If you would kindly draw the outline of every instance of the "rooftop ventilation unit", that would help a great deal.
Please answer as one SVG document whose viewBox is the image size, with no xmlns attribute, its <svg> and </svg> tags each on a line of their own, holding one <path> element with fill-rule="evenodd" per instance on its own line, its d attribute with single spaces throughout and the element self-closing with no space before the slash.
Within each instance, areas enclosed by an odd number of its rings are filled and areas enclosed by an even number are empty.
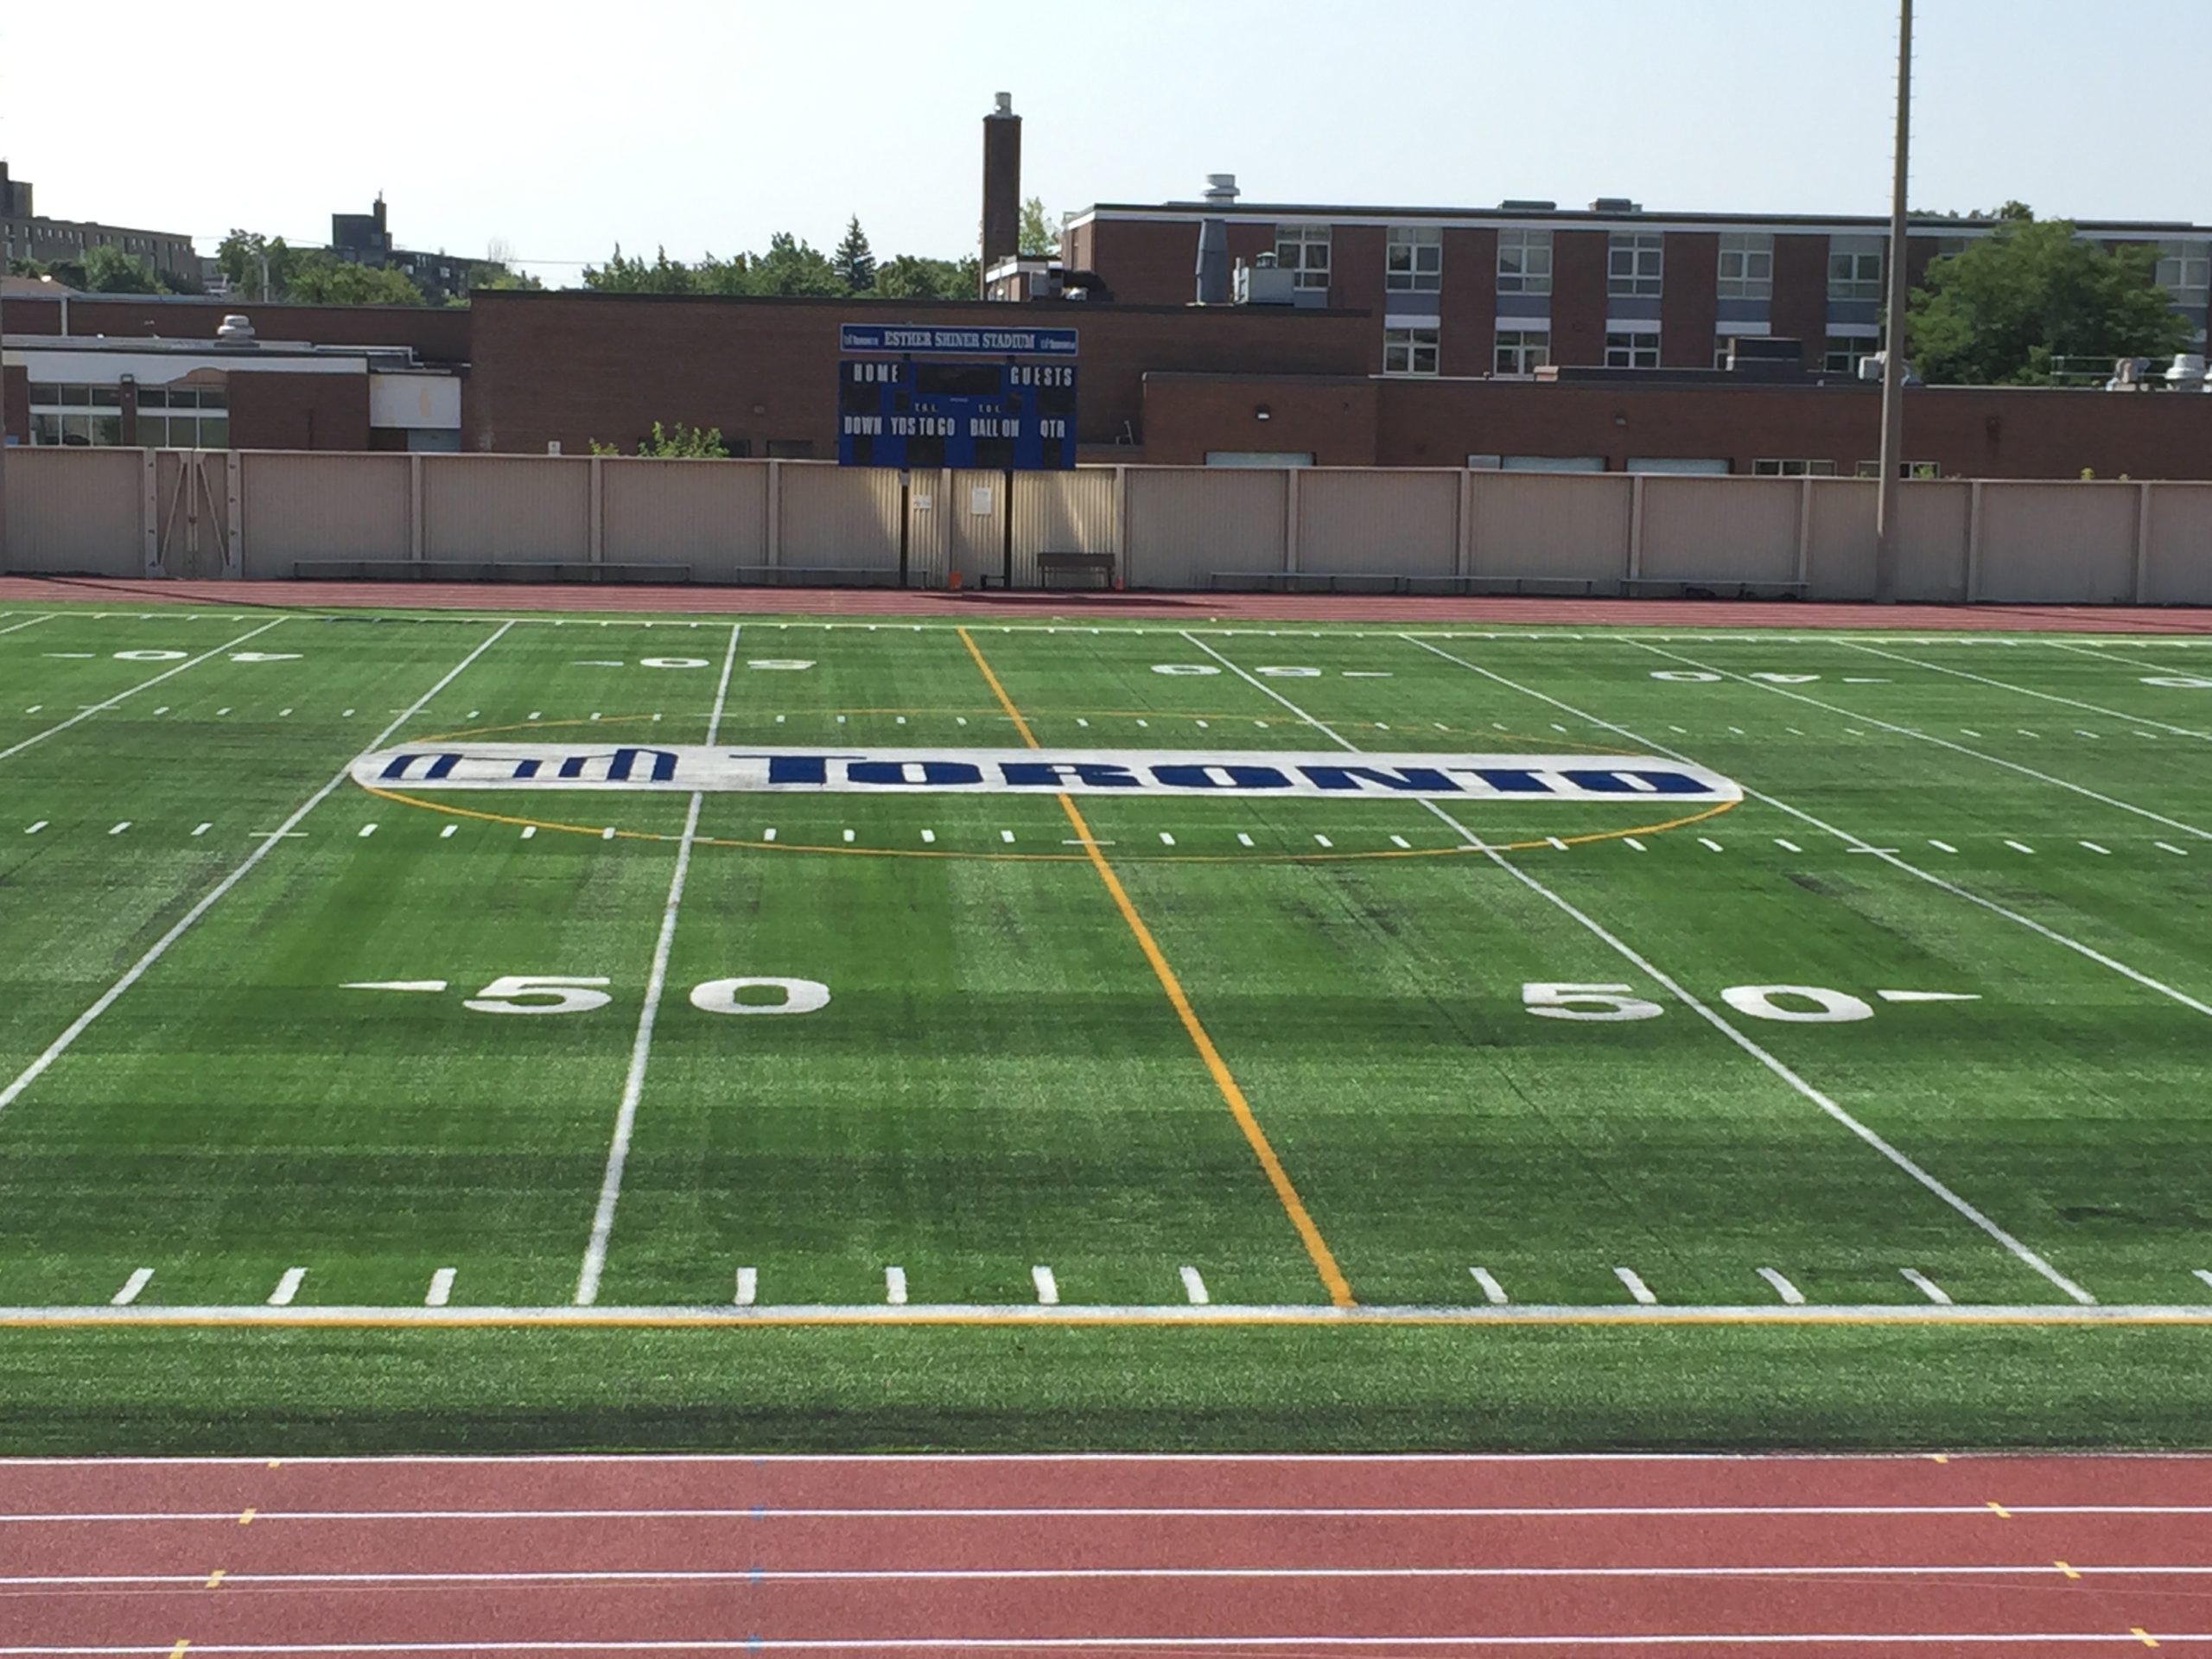
<svg viewBox="0 0 2212 1659">
<path fill-rule="evenodd" d="M 238 346 L 251 346 L 257 344 L 255 329 L 249 318 L 243 314 L 229 314 L 225 316 L 216 332 L 215 339 L 219 344 Z"/>
<path fill-rule="evenodd" d="M 1506 199 L 1499 204 L 1499 211 L 1535 213 L 1556 211 L 1557 204 L 1555 200 L 1528 199 Z"/>
<path fill-rule="evenodd" d="M 1590 202 L 1590 212 L 1606 213 L 1641 213 L 1642 205 L 1627 198 L 1618 197 L 1600 197 Z"/>
<path fill-rule="evenodd" d="M 1207 175 L 1207 188 L 1204 199 L 1210 203 L 1226 204 L 1234 202 L 1240 194 L 1234 173 L 1218 173 Z"/>
</svg>

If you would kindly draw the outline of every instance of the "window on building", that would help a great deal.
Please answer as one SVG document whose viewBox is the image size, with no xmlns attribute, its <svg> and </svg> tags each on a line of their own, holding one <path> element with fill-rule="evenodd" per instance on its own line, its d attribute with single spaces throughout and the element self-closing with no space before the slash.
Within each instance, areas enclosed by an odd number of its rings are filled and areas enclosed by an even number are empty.
<svg viewBox="0 0 2212 1659">
<path fill-rule="evenodd" d="M 1963 252 L 1973 238 L 1962 236 L 1936 238 L 1934 257 L 1953 257 Z"/>
<path fill-rule="evenodd" d="M 1439 329 L 1434 327 L 1385 327 L 1383 370 L 1387 375 L 1436 375 L 1440 371 Z"/>
<path fill-rule="evenodd" d="M 1942 476 L 1940 463 L 1924 461 L 1899 462 L 1898 476 L 1904 480 L 1937 480 Z M 1879 461 L 1861 461 L 1856 464 L 1855 476 L 1864 479 L 1873 479 L 1880 477 Z"/>
<path fill-rule="evenodd" d="M 1796 459 L 1756 459 L 1752 469 L 1754 476 L 1784 477 L 1831 477 L 1836 475 L 1836 463 L 1831 460 Z"/>
<path fill-rule="evenodd" d="M 1608 292 L 1609 296 L 1656 297 L 1662 294 L 1663 246 L 1663 236 L 1655 232 L 1612 232 L 1609 240 L 1608 269 Z"/>
<path fill-rule="evenodd" d="M 1549 363 L 1549 334 L 1547 330 L 1500 330 L 1496 336 L 1494 372 L 1503 375 L 1526 375 Z"/>
<path fill-rule="evenodd" d="M 1548 230 L 1509 229 L 1499 232 L 1497 284 L 1498 293 L 1549 295 L 1552 290 L 1553 251 L 1551 233 Z"/>
<path fill-rule="evenodd" d="M 1331 232 L 1329 225 L 1279 225 L 1275 231 L 1275 252 L 1278 267 L 1294 272 L 1294 285 L 1298 288 L 1326 289 L 1330 284 Z"/>
<path fill-rule="evenodd" d="M 2155 280 L 2177 304 L 2203 307 L 2212 293 L 2212 241 L 2168 241 L 2158 244 Z"/>
<path fill-rule="evenodd" d="M 137 442 L 143 448 L 229 448 L 226 391 L 221 388 L 176 387 L 141 387 L 138 398 Z"/>
<path fill-rule="evenodd" d="M 44 383 L 33 383 L 29 387 L 30 442 L 40 446 L 113 447 L 122 443 L 121 396 L 119 386 Z"/>
<path fill-rule="evenodd" d="M 1861 360 L 1878 349 L 1878 342 L 1872 336 L 1828 335 L 1826 340 L 1823 365 L 1826 372 L 1856 375 Z"/>
<path fill-rule="evenodd" d="M 1659 366 L 1659 334 L 1653 332 L 1609 332 L 1605 336 L 1605 366 L 1622 368 L 1656 368 Z"/>
<path fill-rule="evenodd" d="M 1878 236 L 1840 236 L 1830 238 L 1827 297 L 1832 301 L 1879 301 L 1884 297 L 1883 238 Z"/>
<path fill-rule="evenodd" d="M 1392 291 L 1437 291 L 1440 289 L 1441 232 L 1434 227 L 1394 226 L 1389 229 L 1386 248 L 1386 288 Z"/>
<path fill-rule="evenodd" d="M 1772 290 L 1773 237 L 1770 232 L 1724 233 L 1719 239 L 1717 296 L 1720 297 L 1770 301 Z"/>
</svg>

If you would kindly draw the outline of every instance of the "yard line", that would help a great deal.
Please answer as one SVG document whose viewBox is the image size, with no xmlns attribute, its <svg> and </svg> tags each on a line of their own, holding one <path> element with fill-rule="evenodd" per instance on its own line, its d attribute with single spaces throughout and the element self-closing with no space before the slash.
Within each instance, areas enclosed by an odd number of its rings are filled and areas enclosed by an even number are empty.
<svg viewBox="0 0 2212 1659">
<path fill-rule="evenodd" d="M 1647 850 L 1645 843 L 1636 836 L 1628 836 L 1624 838 L 1626 845 L 1634 850 L 1642 853 Z"/>
<path fill-rule="evenodd" d="M 1955 845 L 1930 837 L 1928 843 L 1935 849 L 1946 854 L 1955 855 L 1958 850 Z"/>
<path fill-rule="evenodd" d="M 1210 1294 L 1198 1271 L 1194 1266 L 1184 1265 L 1178 1271 L 1189 1303 L 1197 1306 L 1208 1305 L 1211 1301 Z"/>
<path fill-rule="evenodd" d="M 1039 1304 L 1045 1306 L 1057 1306 L 1059 1301 L 1059 1293 L 1054 1271 L 1051 1267 L 1042 1264 L 1033 1267 L 1032 1276 Z"/>
<path fill-rule="evenodd" d="M 125 820 L 118 823 L 112 826 L 107 833 L 111 836 L 118 836 L 127 830 L 130 826 L 132 821 Z"/>
<path fill-rule="evenodd" d="M 1616 1267 L 1612 1271 L 1634 1301 L 1641 1305 L 1656 1306 L 1659 1300 L 1637 1272 L 1626 1267 Z"/>
<path fill-rule="evenodd" d="M 1103 852 L 1072 796 L 1063 791 L 1057 799 L 1075 833 L 1086 842 L 1084 852 L 1146 960 L 1299 1237 L 1334 1307 L 1345 1308 L 1357 1306 L 1351 1287 L 1241 1088 L 1195 1009 L 1179 980 Z M 955 629 L 977 669 L 1027 747 L 1041 747 L 965 626 Z M 1186 631 L 1182 637 L 1195 645 L 1198 642 Z"/>
<path fill-rule="evenodd" d="M 884 1273 L 886 1292 L 885 1300 L 890 1306 L 906 1306 L 908 1300 L 908 1288 L 906 1273 L 902 1266 L 886 1266 Z"/>
<path fill-rule="evenodd" d="M 0 634 L 8 634 L 24 630 L 52 619 L 54 614 L 50 613 L 30 618 L 26 620 L 15 623 L 4 628 L 0 628 Z"/>
<path fill-rule="evenodd" d="M 1802 847 L 1796 843 L 1785 838 L 1775 837 L 1774 841 L 1776 845 L 1786 851 L 1794 854 L 1801 854 L 1802 850 Z"/>
<path fill-rule="evenodd" d="M 27 835 L 35 835 L 39 833 L 48 827 L 50 821 L 45 820 L 39 820 L 29 825 L 24 832 Z"/>
<path fill-rule="evenodd" d="M 431 1278 L 425 1297 L 425 1306 L 444 1306 L 449 1305 L 457 1270 L 450 1266 L 435 1269 Z"/>
<path fill-rule="evenodd" d="M 1722 844 L 1707 836 L 1696 837 L 1700 844 L 1712 852 L 1719 853 L 1723 850 Z"/>
<path fill-rule="evenodd" d="M 365 839 L 372 836 L 378 828 L 378 824 L 374 821 L 364 824 L 359 833 L 358 838 Z"/>
<path fill-rule="evenodd" d="M 758 1277 L 757 1268 L 751 1267 L 741 1267 L 736 1269 L 734 1306 L 747 1306 L 754 1305 L 757 1300 Z"/>
<path fill-rule="evenodd" d="M 1846 850 L 1868 853 L 1904 873 L 2010 921 L 2207 1017 L 2212 1017 L 2211 1006 L 2027 916 L 1903 860 L 1894 849 L 1874 848 L 1855 834 L 1840 829 L 1803 810 L 1755 789 L 1745 789 L 1745 798 L 1758 801 L 1850 844 Z M 1688 762 L 1688 755 L 1654 743 L 1618 723 L 1601 721 L 1556 699 L 1407 634 L 1406 641 L 1509 688 L 1565 709 L 1660 754 Z M 2031 855 L 2034 849 L 2009 839 L 2005 845 Z"/>
<path fill-rule="evenodd" d="M 1393 834 L 1389 837 L 1393 845 L 1402 849 L 1411 850 L 1411 843 L 1402 836 Z"/>
<path fill-rule="evenodd" d="M 2088 1304 L 2095 1299 L 2037 1253 L 1809 1082 L 1601 924 L 1495 850 L 1483 849 L 1492 863 L 1573 919 L 1624 958 L 1640 969 L 1760 1065 L 1859 1138 L 2076 1302 Z M 1316 729 L 1349 750 L 1356 746 L 1218 653 L 1211 653 L 1256 688 L 1298 714 Z M 1421 804 L 1474 848 L 1482 849 L 1480 839 L 1433 799 Z M 1621 730 L 1548 697 L 1556 706 L 1603 728 Z M 1418 641 L 1408 641 L 1465 667 L 1475 665 Z M 1503 683 L 1513 684 L 1485 670 L 1474 670 Z"/>
<path fill-rule="evenodd" d="M 1912 1268 L 1904 1268 L 1899 1270 L 1902 1277 L 1922 1292 L 1931 1303 L 1944 1306 L 1953 1305 L 1953 1299 L 1923 1273 Z"/>
<path fill-rule="evenodd" d="M 595 1301 L 614 1221 L 633 1128 L 641 1096 L 677 919 L 703 802 L 703 792 L 692 791 L 664 905 L 607 1160 L 601 1192 L 574 1298 L 576 1306 L 588 1306 Z M 716 742 L 742 625 L 731 626 L 722 670 L 705 734 L 708 747 Z"/>
<path fill-rule="evenodd" d="M 2212 1287 L 2212 1269 L 2200 1269 L 2194 1270 L 2194 1276 L 2207 1285 L 2208 1287 Z"/>
<path fill-rule="evenodd" d="M 195 827 L 191 833 L 194 837 L 203 836 L 213 826 L 213 822 L 202 822 Z"/>
<path fill-rule="evenodd" d="M 133 1271 L 111 1300 L 111 1306 L 122 1306 L 132 1305 L 154 1277 L 154 1269 L 143 1267 Z"/>
<path fill-rule="evenodd" d="M 292 1267 L 285 1270 L 268 1299 L 267 1306 L 278 1307 L 288 1306 L 293 1303 L 307 1274 L 304 1267 Z"/>
<path fill-rule="evenodd" d="M 2175 855 L 2184 856 L 2188 855 L 2185 850 L 2169 843 L 2160 841 L 2153 843 L 2155 847 Z"/>
<path fill-rule="evenodd" d="M 260 839 L 254 850 L 230 874 L 197 902 L 0 1093 L 0 1111 L 3 1111 L 102 1014 L 163 957 L 168 949 L 279 844 L 279 837 L 291 834 L 297 824 L 352 778 L 350 761 L 289 817 L 275 834 Z M 368 746 L 372 750 L 385 744 L 403 725 L 500 639 L 514 625 L 504 621 L 419 700 L 393 721 Z"/>
<path fill-rule="evenodd" d="M 1967 671 L 1914 658 L 1845 639 L 1835 642 L 1852 649 L 2038 699 L 2141 724 L 2152 726 L 2171 734 L 2212 740 L 2212 734 L 2180 727 Z"/>
<path fill-rule="evenodd" d="M 2095 842 L 2082 839 L 2078 844 L 2093 852 L 2107 856 L 2112 855 L 2109 849 Z"/>
<path fill-rule="evenodd" d="M 440 839 L 450 838 L 455 835 L 458 828 L 457 824 L 448 823 L 440 830 Z"/>
<path fill-rule="evenodd" d="M 1777 1270 L 1771 1268 L 1762 1267 L 1757 1270 L 1758 1275 L 1772 1287 L 1782 1302 L 1793 1306 L 1802 1306 L 1805 1300 L 1802 1293 L 1785 1276 Z"/>
<path fill-rule="evenodd" d="M 1909 727 L 1901 726 L 1823 702 L 1796 690 L 1757 680 L 1639 640 L 1630 641 L 1639 648 L 1707 672 L 1716 672 L 1769 694 L 1787 697 L 1839 715 L 1864 719 L 1882 729 L 1985 762 L 2211 842 L 2211 831 L 2018 763 Z"/>
<path fill-rule="evenodd" d="M 1500 1281 L 1487 1269 L 1480 1267 L 1471 1267 L 1469 1270 L 1471 1275 L 1483 1293 L 1487 1302 L 1492 1305 L 1505 1305 L 1510 1300 Z"/>
</svg>

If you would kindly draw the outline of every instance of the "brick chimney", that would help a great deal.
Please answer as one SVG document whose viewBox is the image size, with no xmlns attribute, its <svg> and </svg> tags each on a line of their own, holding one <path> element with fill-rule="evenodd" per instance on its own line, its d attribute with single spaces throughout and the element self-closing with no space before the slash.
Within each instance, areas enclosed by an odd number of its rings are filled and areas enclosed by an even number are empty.
<svg viewBox="0 0 2212 1659">
<path fill-rule="evenodd" d="M 1019 252 L 1020 200 L 1020 118 L 1014 113 L 1010 92 L 997 92 L 995 110 L 983 119 L 982 213 L 978 298 L 986 295 L 988 274 L 995 263 Z"/>
</svg>

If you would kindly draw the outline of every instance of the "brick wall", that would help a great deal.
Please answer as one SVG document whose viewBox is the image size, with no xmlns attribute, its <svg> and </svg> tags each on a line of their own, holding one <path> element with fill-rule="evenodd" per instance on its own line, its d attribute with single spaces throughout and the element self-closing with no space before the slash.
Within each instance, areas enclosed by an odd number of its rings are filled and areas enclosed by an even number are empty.
<svg viewBox="0 0 2212 1659">
<path fill-rule="evenodd" d="M 411 346 L 425 364 L 448 365 L 466 363 L 470 354 L 472 314 L 469 308 L 317 306 L 117 296 L 85 296 L 68 300 L 69 334 L 213 340 L 226 315 L 246 315 L 261 339 L 325 345 Z M 4 303 L 8 334 L 60 335 L 61 301 L 18 298 L 11 296 Z"/>
<path fill-rule="evenodd" d="M 1705 369 L 1713 366 L 1717 316 L 1719 234 L 1677 233 L 1667 236 L 1664 245 L 1663 283 L 1661 307 L 1661 361 L 1663 366 Z"/>
<path fill-rule="evenodd" d="M 363 450 L 370 447 L 368 378 L 367 375 L 232 371 L 227 376 L 232 444 L 237 448 Z"/>
<path fill-rule="evenodd" d="M 1777 336 L 1796 338 L 1803 342 L 1807 366 L 1819 367 L 1824 355 L 1826 330 L 1827 239 L 1824 235 L 1779 234 L 1775 237 L 1772 296 L 1770 308 L 1770 332 Z"/>
<path fill-rule="evenodd" d="M 1560 231 L 1554 233 L 1554 272 L 1551 300 L 1552 360 L 1559 365 L 1599 365 L 1604 359 L 1609 235 L 1602 231 Z"/>
</svg>

